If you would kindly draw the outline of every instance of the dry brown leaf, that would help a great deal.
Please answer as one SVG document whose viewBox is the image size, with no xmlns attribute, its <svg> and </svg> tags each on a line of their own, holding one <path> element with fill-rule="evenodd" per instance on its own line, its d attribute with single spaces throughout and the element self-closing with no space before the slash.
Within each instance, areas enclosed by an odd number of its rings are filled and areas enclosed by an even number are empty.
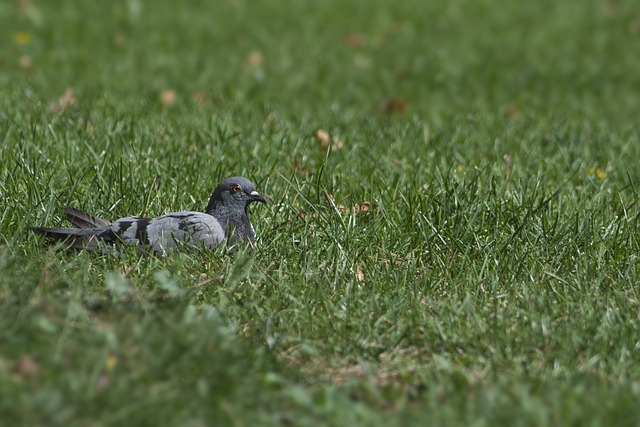
<svg viewBox="0 0 640 427">
<path fill-rule="evenodd" d="M 109 385 L 110 381 L 110 377 L 108 375 L 104 374 L 98 378 L 98 381 L 96 385 L 97 390 L 102 391 L 106 389 Z"/>
<path fill-rule="evenodd" d="M 341 204 L 336 204 L 334 195 L 331 193 L 326 193 L 325 196 L 327 200 L 329 206 L 334 206 L 336 210 L 342 214 L 346 214 L 350 211 L 349 210 L 345 205 Z"/>
<path fill-rule="evenodd" d="M 345 38 L 345 43 L 348 47 L 352 48 L 356 48 L 361 47 L 364 43 L 363 37 L 358 34 L 353 33 L 349 33 Z"/>
<path fill-rule="evenodd" d="M 402 113 L 406 110 L 407 106 L 406 102 L 403 98 L 399 97 L 390 97 L 383 102 L 381 106 L 381 111 L 388 114 L 393 113 Z"/>
<path fill-rule="evenodd" d="M 505 116 L 513 118 L 516 118 L 520 116 L 520 111 L 517 106 L 513 105 L 509 105 L 505 110 L 504 112 Z"/>
<path fill-rule="evenodd" d="M 314 134 L 316 138 L 320 143 L 322 149 L 327 150 L 331 145 L 333 149 L 344 149 L 344 143 L 336 136 L 331 137 L 328 132 L 322 129 L 318 129 Z"/>
<path fill-rule="evenodd" d="M 29 55 L 25 54 L 19 58 L 19 64 L 22 68 L 26 69 L 31 68 L 33 64 L 33 60 L 32 59 Z"/>
<path fill-rule="evenodd" d="M 168 107 L 174 105 L 177 99 L 177 93 L 175 90 L 171 89 L 166 89 L 161 92 L 160 96 L 160 100 L 163 106 Z"/>
<path fill-rule="evenodd" d="M 263 55 L 260 51 L 254 50 L 255 51 L 251 51 L 247 57 L 246 62 L 247 66 L 251 68 L 257 68 L 261 66 L 262 66 L 264 59 Z"/>
<path fill-rule="evenodd" d="M 322 148 L 325 150 L 329 148 L 330 142 L 330 138 L 329 134 L 325 131 L 321 129 L 318 129 L 315 133 L 315 137 L 317 138 L 320 143 Z"/>
<path fill-rule="evenodd" d="M 316 216 L 316 214 L 314 213 L 306 213 L 301 209 L 299 210 L 298 211 L 298 215 L 303 219 L 307 217 L 311 218 L 315 218 Z"/>
<path fill-rule="evenodd" d="M 74 92 L 72 88 L 67 88 L 64 93 L 59 100 L 60 109 L 65 110 L 70 107 L 77 104 L 77 99 L 74 94 Z"/>
<path fill-rule="evenodd" d="M 360 204 L 356 203 L 354 206 L 354 214 L 357 215 L 368 212 L 370 209 L 370 203 L 366 201 L 365 201 Z"/>
<path fill-rule="evenodd" d="M 35 374 L 39 371 L 40 367 L 36 360 L 30 355 L 23 355 L 18 361 L 13 371 L 18 375 L 22 377 L 29 376 Z"/>
<path fill-rule="evenodd" d="M 361 282 L 362 282 L 365 280 L 365 276 L 360 266 L 358 265 L 356 265 L 355 272 L 355 277 L 356 281 Z"/>
<path fill-rule="evenodd" d="M 73 88 L 67 88 L 61 97 L 59 98 L 57 102 L 53 101 L 49 103 L 49 107 L 52 112 L 64 111 L 73 106 L 77 104 L 77 99 L 74 94 Z"/>
</svg>

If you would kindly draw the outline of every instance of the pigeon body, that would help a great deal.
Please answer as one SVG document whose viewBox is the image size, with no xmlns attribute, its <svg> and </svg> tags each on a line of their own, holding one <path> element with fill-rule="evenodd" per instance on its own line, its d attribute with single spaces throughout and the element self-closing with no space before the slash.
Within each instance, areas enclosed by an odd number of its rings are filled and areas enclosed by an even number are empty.
<svg viewBox="0 0 640 427">
<path fill-rule="evenodd" d="M 106 219 L 93 216 L 81 210 L 64 206 L 66 217 L 76 228 L 47 228 L 37 227 L 33 229 L 54 242 L 63 242 L 71 249 L 83 249 L 104 251 L 119 243 L 148 247 L 157 253 L 164 253 L 183 247 L 213 249 L 227 239 L 233 245 L 243 241 L 252 245 L 255 240 L 255 233 L 248 216 L 248 206 L 253 202 L 266 203 L 266 199 L 256 191 L 253 182 L 243 177 L 231 177 L 219 184 L 211 195 L 205 212 L 197 212 L 187 211 L 171 213 L 154 218 L 126 217 L 112 222 Z"/>
</svg>

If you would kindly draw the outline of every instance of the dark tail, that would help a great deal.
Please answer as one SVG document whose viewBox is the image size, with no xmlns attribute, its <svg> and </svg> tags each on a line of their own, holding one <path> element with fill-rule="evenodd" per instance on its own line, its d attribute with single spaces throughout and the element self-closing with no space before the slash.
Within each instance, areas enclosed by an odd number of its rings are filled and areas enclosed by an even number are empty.
<svg viewBox="0 0 640 427">
<path fill-rule="evenodd" d="M 98 233 L 105 230 L 85 229 L 74 229 L 54 228 L 32 227 L 32 230 L 38 234 L 42 235 L 48 240 L 50 244 L 60 244 L 67 249 L 74 249 L 79 250 L 81 249 L 94 250 L 98 243 Z"/>
<path fill-rule="evenodd" d="M 67 220 L 76 227 L 80 229 L 85 229 L 106 227 L 112 223 L 109 220 L 93 216 L 90 214 L 81 210 L 68 206 L 63 207 Z"/>
</svg>

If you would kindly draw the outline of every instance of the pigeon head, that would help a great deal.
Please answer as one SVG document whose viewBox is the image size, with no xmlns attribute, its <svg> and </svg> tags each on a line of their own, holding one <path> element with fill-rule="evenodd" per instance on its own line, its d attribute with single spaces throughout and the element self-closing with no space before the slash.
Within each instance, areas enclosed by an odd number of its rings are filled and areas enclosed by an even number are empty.
<svg viewBox="0 0 640 427">
<path fill-rule="evenodd" d="M 247 206 L 253 202 L 258 202 L 267 203 L 266 199 L 255 189 L 255 185 L 249 180 L 243 177 L 232 177 L 226 179 L 219 184 L 214 191 L 211 196 L 205 212 L 212 214 L 216 211 L 221 209 L 228 210 L 236 210 L 242 212 L 246 212 Z"/>
</svg>

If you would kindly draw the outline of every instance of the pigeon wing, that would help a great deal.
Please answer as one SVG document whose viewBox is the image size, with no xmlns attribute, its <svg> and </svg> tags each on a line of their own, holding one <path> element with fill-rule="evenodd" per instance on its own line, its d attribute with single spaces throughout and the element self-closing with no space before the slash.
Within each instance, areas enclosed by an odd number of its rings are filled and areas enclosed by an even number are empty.
<svg viewBox="0 0 640 427">
<path fill-rule="evenodd" d="M 182 244 L 191 247 L 215 248 L 225 239 L 225 232 L 223 227 L 217 219 L 208 214 L 200 212 L 176 212 L 152 219 L 147 223 L 143 232 L 136 231 L 156 252 L 163 253 L 175 249 Z M 134 233 L 130 232 L 122 234 L 125 240 Z"/>
</svg>

